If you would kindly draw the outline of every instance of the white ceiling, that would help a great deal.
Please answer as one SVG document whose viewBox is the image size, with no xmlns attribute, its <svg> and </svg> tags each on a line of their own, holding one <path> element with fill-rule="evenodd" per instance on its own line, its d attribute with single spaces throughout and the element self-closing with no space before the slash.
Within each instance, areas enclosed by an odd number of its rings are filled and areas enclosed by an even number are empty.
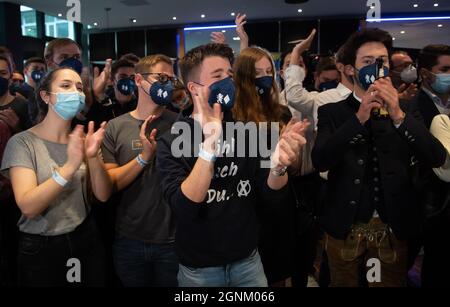
<svg viewBox="0 0 450 307">
<path fill-rule="evenodd" d="M 98 28 L 115 28 L 157 25 L 181 25 L 198 23 L 233 22 L 232 12 L 245 12 L 250 20 L 324 16 L 337 16 L 354 15 L 365 16 L 368 10 L 367 0 L 311 0 L 307 3 L 299 5 L 293 4 L 287 4 L 282 0 L 108 0 L 81 0 L 81 20 L 84 25 L 98 23 Z M 381 14 L 404 13 L 429 13 L 450 12 L 450 0 L 381 0 Z M 68 9 L 66 6 L 67 0 L 6 0 L 10 2 L 19 3 L 56 16 L 60 13 L 65 16 Z M 109 15 L 109 27 L 107 23 L 105 8 L 111 8 Z M 132 6 L 123 3 L 142 3 L 142 5 Z M 137 18 L 137 23 L 130 22 L 131 18 Z M 419 8 L 412 8 L 415 3 L 419 4 Z M 439 7 L 434 7 L 433 3 L 439 3 Z M 299 8 L 303 10 L 302 14 L 297 12 Z M 206 18 L 200 18 L 202 14 L 206 14 Z M 171 20 L 176 15 L 177 20 Z"/>
</svg>

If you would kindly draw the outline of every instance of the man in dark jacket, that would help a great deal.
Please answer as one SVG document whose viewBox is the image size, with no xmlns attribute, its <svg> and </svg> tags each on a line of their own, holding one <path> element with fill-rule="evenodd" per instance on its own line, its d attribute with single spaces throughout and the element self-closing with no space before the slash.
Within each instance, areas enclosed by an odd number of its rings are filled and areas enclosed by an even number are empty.
<svg viewBox="0 0 450 307">
<path fill-rule="evenodd" d="M 369 286 L 402 286 L 406 285 L 407 269 L 407 240 L 417 235 L 420 230 L 420 219 L 421 215 L 418 191 L 411 180 L 418 166 L 437 167 L 445 163 L 446 154 L 442 145 L 428 132 L 415 105 L 411 103 L 400 104 L 397 92 L 389 78 L 381 78 L 389 73 L 389 52 L 392 46 L 392 38 L 387 32 L 377 29 L 367 29 L 352 35 L 345 44 L 344 64 L 353 66 L 353 77 L 355 81 L 354 93 L 341 102 L 320 107 L 318 114 L 318 134 L 312 156 L 314 166 L 320 171 L 329 171 L 328 184 L 323 211 L 320 215 L 321 223 L 327 233 L 326 247 L 329 259 L 332 286 L 359 286 L 360 267 L 369 268 L 367 279 Z"/>
<path fill-rule="evenodd" d="M 450 286 L 448 279 L 450 275 L 450 268 L 446 263 L 450 257 L 450 249 L 446 247 L 444 242 L 448 242 L 450 234 L 450 213 L 449 202 L 447 198 L 450 188 L 450 184 L 438 178 L 430 168 L 421 170 L 423 185 L 422 202 L 425 210 L 424 239 L 424 249 L 425 253 L 422 270 L 422 286 L 427 287 L 437 287 Z M 421 77 L 423 81 L 417 99 L 418 106 L 427 128 L 430 128 L 432 122 L 435 116 L 442 114 L 450 115 L 450 45 L 430 45 L 423 48 L 419 54 L 418 59 L 418 64 Z"/>
</svg>

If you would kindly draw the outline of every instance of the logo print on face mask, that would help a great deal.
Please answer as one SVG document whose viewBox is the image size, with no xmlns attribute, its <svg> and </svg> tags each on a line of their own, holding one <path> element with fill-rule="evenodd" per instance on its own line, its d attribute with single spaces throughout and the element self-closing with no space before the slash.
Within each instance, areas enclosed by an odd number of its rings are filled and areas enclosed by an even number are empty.
<svg viewBox="0 0 450 307">
<path fill-rule="evenodd" d="M 376 80 L 374 75 L 368 76 L 370 75 L 366 75 L 365 80 L 366 78 L 366 83 L 369 84 L 371 84 L 375 82 L 375 80 Z"/>
<path fill-rule="evenodd" d="M 157 94 L 158 97 L 166 99 L 164 98 L 167 98 L 168 94 L 168 92 L 166 90 L 158 89 Z"/>
<path fill-rule="evenodd" d="M 219 93 L 217 96 L 217 102 L 218 100 L 219 104 L 224 105 L 222 104 L 228 105 L 228 103 L 229 103 L 231 99 L 230 99 L 229 95 L 226 95 L 224 98 L 223 94 Z"/>
</svg>

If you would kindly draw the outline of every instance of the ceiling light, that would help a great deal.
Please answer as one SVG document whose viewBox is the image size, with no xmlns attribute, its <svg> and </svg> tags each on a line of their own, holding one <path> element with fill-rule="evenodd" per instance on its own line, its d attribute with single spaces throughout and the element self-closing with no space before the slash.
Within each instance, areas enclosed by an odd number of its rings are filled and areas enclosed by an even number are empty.
<svg viewBox="0 0 450 307">
<path fill-rule="evenodd" d="M 235 13 L 233 11 L 230 15 L 234 17 L 235 15 Z"/>
<path fill-rule="evenodd" d="M 442 24 L 438 24 L 439 29 L 440 28 L 444 26 Z"/>
<path fill-rule="evenodd" d="M 184 28 L 184 31 L 190 31 L 207 30 L 212 30 L 221 29 L 219 30 L 226 29 L 234 29 L 238 26 L 234 25 L 219 25 L 217 26 L 213 26 L 195 27 L 188 27 Z"/>
<path fill-rule="evenodd" d="M 226 33 L 226 30 L 222 30 L 222 33 Z"/>
<path fill-rule="evenodd" d="M 63 15 L 64 14 L 60 13 L 59 12 L 58 17 L 62 17 Z"/>
<path fill-rule="evenodd" d="M 201 18 L 205 18 L 207 16 L 203 14 L 202 13 Z"/>
<path fill-rule="evenodd" d="M 417 4 L 414 4 L 413 7 L 416 8 L 420 5 Z"/>
<path fill-rule="evenodd" d="M 304 11 L 302 9 L 298 9 L 298 13 L 302 13 Z"/>
<path fill-rule="evenodd" d="M 233 37 L 233 40 L 236 41 L 240 41 L 240 38 L 238 37 Z"/>
<path fill-rule="evenodd" d="M 440 5 L 438 3 L 434 3 L 434 7 L 438 7 Z"/>
<path fill-rule="evenodd" d="M 392 40 L 395 40 L 397 38 L 393 37 Z"/>
<path fill-rule="evenodd" d="M 403 34 L 407 33 L 404 31 L 399 32 L 402 34 Z"/>
<path fill-rule="evenodd" d="M 98 23 L 96 22 L 93 23 L 94 26 L 98 26 Z"/>
<path fill-rule="evenodd" d="M 171 18 L 174 20 L 177 20 L 177 17 L 175 16 Z"/>
<path fill-rule="evenodd" d="M 134 23 L 137 23 L 137 20 L 136 19 L 132 19 L 133 24 Z"/>
</svg>

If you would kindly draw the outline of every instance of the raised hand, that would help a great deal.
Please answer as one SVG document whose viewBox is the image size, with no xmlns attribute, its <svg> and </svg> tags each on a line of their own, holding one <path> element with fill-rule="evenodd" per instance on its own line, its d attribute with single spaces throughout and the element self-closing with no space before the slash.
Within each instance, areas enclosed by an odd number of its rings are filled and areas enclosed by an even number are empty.
<svg viewBox="0 0 450 307">
<path fill-rule="evenodd" d="M 241 51 L 249 47 L 249 38 L 244 28 L 244 26 L 247 22 L 246 18 L 248 17 L 244 14 L 242 14 L 238 13 L 235 20 L 236 28 L 236 32 L 238 36 L 240 39 L 240 51 Z"/>
<path fill-rule="evenodd" d="M 408 85 L 404 83 L 399 87 L 397 91 L 398 91 L 399 99 L 402 100 L 411 100 L 416 96 L 418 92 L 418 88 L 416 84 L 412 83 Z"/>
<path fill-rule="evenodd" d="M 398 92 L 394 87 L 389 77 L 385 78 L 381 78 L 375 81 L 373 85 L 372 84 L 373 88 L 376 92 L 375 96 L 377 97 L 382 101 L 383 105 L 387 108 L 389 115 L 394 122 L 397 122 L 403 119 L 404 113 L 401 109 L 399 105 L 399 96 Z"/>
<path fill-rule="evenodd" d="M 211 35 L 211 41 L 218 44 L 227 44 L 225 36 L 222 32 L 212 32 Z"/>
<path fill-rule="evenodd" d="M 221 105 L 218 103 L 216 103 L 211 107 L 208 102 L 208 99 L 210 91 L 208 87 L 201 87 L 196 95 L 193 96 L 193 101 L 199 111 L 197 114 L 194 114 L 194 119 L 199 122 L 202 128 L 203 134 L 205 138 L 205 145 L 208 145 L 214 148 L 216 141 L 220 138 L 222 131 L 222 114 Z"/>
<path fill-rule="evenodd" d="M 141 153 L 142 157 L 142 159 L 148 162 L 152 160 L 153 160 L 155 153 L 156 153 L 157 145 L 156 139 L 157 129 L 153 129 L 150 134 L 148 138 L 146 135 L 146 131 L 148 124 L 152 122 L 156 117 L 157 116 L 151 115 L 144 122 L 141 128 L 140 133 L 140 137 L 142 144 L 143 148 Z"/>
<path fill-rule="evenodd" d="M 300 153 L 301 148 L 305 145 L 307 141 L 304 136 L 307 129 L 310 124 L 308 120 L 299 121 L 292 119 L 283 131 L 272 158 L 272 168 L 287 167 L 291 166 L 296 164 Z"/>
<path fill-rule="evenodd" d="M 303 52 L 309 50 L 314 39 L 316 33 L 316 29 L 313 29 L 308 37 L 300 42 L 294 47 L 291 58 L 291 64 L 298 65 L 300 64 L 300 58 Z"/>
<path fill-rule="evenodd" d="M 72 173 L 78 170 L 84 159 L 85 155 L 85 142 L 83 129 L 83 125 L 77 125 L 69 136 L 69 140 L 67 148 L 67 155 L 68 159 L 66 164 L 70 169 Z"/>
<path fill-rule="evenodd" d="M 94 133 L 94 122 L 90 121 L 88 125 L 88 132 L 85 139 L 85 150 L 86 158 L 89 159 L 97 157 L 98 153 L 99 153 L 100 147 L 105 136 L 106 122 L 102 123 L 100 128 Z"/>
<path fill-rule="evenodd" d="M 383 100 L 377 95 L 377 91 L 374 85 L 372 84 L 366 92 L 362 98 L 362 99 L 358 112 L 356 113 L 356 117 L 357 117 L 361 124 L 363 124 L 368 120 L 370 119 L 372 109 L 377 108 L 381 108 L 383 105 Z"/>
<path fill-rule="evenodd" d="M 105 66 L 102 72 L 100 74 L 98 67 L 95 67 L 94 69 L 93 90 L 97 98 L 101 98 L 104 92 L 111 74 L 112 59 L 107 59 L 105 63 Z"/>
</svg>

